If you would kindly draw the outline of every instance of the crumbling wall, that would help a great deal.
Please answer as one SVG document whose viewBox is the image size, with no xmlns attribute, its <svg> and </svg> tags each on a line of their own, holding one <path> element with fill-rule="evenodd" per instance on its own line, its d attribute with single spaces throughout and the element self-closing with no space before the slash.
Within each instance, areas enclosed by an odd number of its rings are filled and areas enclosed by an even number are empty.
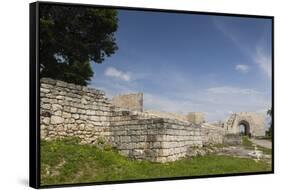
<svg viewBox="0 0 281 190">
<path fill-rule="evenodd" d="M 134 159 L 143 159 L 158 162 L 162 162 L 173 161 L 185 156 L 189 155 L 194 147 L 201 147 L 205 142 L 203 136 L 207 133 L 203 133 L 201 125 L 197 125 L 187 121 L 182 121 L 177 119 L 165 118 L 148 113 L 120 108 L 113 104 L 107 99 L 102 91 L 46 78 L 40 80 L 40 104 L 41 138 L 48 140 L 67 137 L 80 137 L 81 143 L 94 144 L 101 138 L 106 142 L 117 148 L 120 153 Z"/>
<path fill-rule="evenodd" d="M 143 93 L 133 93 L 131 94 L 126 94 L 115 96 L 112 99 L 112 104 L 118 107 L 124 108 L 128 109 L 132 111 L 138 111 L 142 112 L 143 110 Z"/>
<path fill-rule="evenodd" d="M 244 122 L 245 123 L 248 125 L 251 136 L 264 136 L 265 134 L 265 117 L 261 114 L 253 112 L 240 112 L 232 114 L 230 116 L 225 123 L 224 126 L 225 129 L 228 134 L 238 134 L 240 133 L 240 129 L 239 125 Z"/>
<path fill-rule="evenodd" d="M 204 114 L 201 112 L 189 112 L 187 116 L 186 116 L 188 121 L 189 121 L 196 124 L 200 124 L 205 122 Z"/>
<path fill-rule="evenodd" d="M 143 159 L 158 162 L 174 161 L 182 157 L 187 156 L 192 147 L 202 147 L 202 139 L 199 126 L 195 126 L 188 122 L 183 122 L 166 118 L 156 117 L 148 114 L 126 111 L 120 111 L 118 112 L 114 112 L 111 121 L 112 125 L 111 128 L 114 139 L 114 146 L 118 148 L 121 154 L 137 159 Z"/>
<path fill-rule="evenodd" d="M 89 88 L 54 80 L 47 78 L 40 79 L 40 102 L 41 138 L 46 139 L 50 139 L 68 137 L 79 137 L 83 143 L 94 143 L 100 137 L 105 137 L 106 140 L 110 136 L 109 127 L 110 123 L 109 122 L 113 108 L 105 96 L 105 93 L 99 90 Z"/>
<path fill-rule="evenodd" d="M 182 121 L 188 121 L 187 117 L 186 116 L 186 115 L 178 113 L 168 112 L 161 111 L 151 110 L 145 110 L 144 112 L 149 114 L 152 115 L 153 115 L 164 118 L 175 119 Z"/>
<path fill-rule="evenodd" d="M 213 144 L 221 144 L 224 142 L 225 134 L 225 130 L 223 128 L 207 123 L 205 123 L 201 125 L 202 139 L 204 145 Z"/>
</svg>

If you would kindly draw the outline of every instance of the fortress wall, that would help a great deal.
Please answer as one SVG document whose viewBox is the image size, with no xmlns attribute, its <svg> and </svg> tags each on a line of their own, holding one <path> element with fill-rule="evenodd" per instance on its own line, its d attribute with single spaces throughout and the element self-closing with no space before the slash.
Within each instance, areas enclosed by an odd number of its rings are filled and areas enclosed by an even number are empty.
<svg viewBox="0 0 281 190">
<path fill-rule="evenodd" d="M 106 140 L 110 136 L 109 127 L 110 123 L 109 122 L 113 108 L 105 96 L 105 93 L 99 90 L 88 88 L 46 78 L 41 79 L 40 94 L 40 102 L 41 138 L 46 139 L 50 139 L 68 137 L 78 137 L 82 139 L 82 143 L 93 143 L 100 137 L 105 137 Z"/>
<path fill-rule="evenodd" d="M 265 136 L 265 130 L 266 132 L 265 125 L 265 116 L 264 116 L 261 114 L 255 113 L 251 113 L 252 121 L 252 130 L 253 136 Z"/>
<path fill-rule="evenodd" d="M 164 118 L 174 119 L 182 121 L 188 121 L 187 117 L 186 116 L 186 115 L 178 113 L 168 112 L 161 111 L 151 110 L 145 110 L 145 113 L 149 113 L 147 114 L 153 115 Z"/>
<path fill-rule="evenodd" d="M 112 146 L 117 148 L 121 154 L 135 159 L 143 159 L 153 161 L 158 161 L 155 159 L 159 156 L 158 152 L 160 148 L 159 138 L 163 133 L 163 125 L 161 119 L 142 114 L 143 113 L 134 112 L 123 110 L 113 112 L 111 120 L 111 127 L 110 129 L 113 140 Z"/>
<path fill-rule="evenodd" d="M 128 109 L 132 111 L 138 111 L 142 112 L 143 110 L 143 93 L 133 93 L 131 94 L 127 94 L 114 96 L 112 99 L 112 104 L 118 107 L 120 107 Z"/>
<path fill-rule="evenodd" d="M 225 130 L 224 129 L 217 126 L 216 126 L 209 124 L 205 123 L 203 124 L 202 125 L 202 131 L 201 129 L 202 137 L 203 137 L 202 140 L 204 145 L 213 144 L 222 144 L 224 141 L 225 134 Z"/>
<path fill-rule="evenodd" d="M 202 142 L 202 137 L 201 128 L 198 126 L 194 125 L 189 122 L 178 121 L 178 120 L 165 119 L 164 122 L 164 134 L 161 138 L 161 146 L 162 144 L 161 156 L 158 158 L 160 162 L 174 161 L 180 158 L 193 154 L 193 149 L 196 148 L 202 147 L 203 143 Z"/>
<path fill-rule="evenodd" d="M 95 144 L 102 140 L 116 148 L 122 154 L 131 158 L 138 159 L 143 159 L 158 162 L 162 162 L 173 161 L 190 154 L 193 147 L 201 147 L 206 140 L 203 136 L 207 133 L 202 132 L 201 125 L 196 125 L 186 121 L 181 121 L 177 119 L 165 118 L 147 113 L 143 112 L 126 110 L 127 109 L 115 107 L 105 96 L 105 92 L 98 90 L 71 84 L 51 79 L 41 78 L 40 95 L 40 101 L 41 139 L 52 140 L 50 139 L 69 137 L 79 137 L 82 143 Z"/>
<path fill-rule="evenodd" d="M 205 122 L 204 114 L 201 112 L 189 112 L 187 116 L 186 115 L 187 120 L 191 122 L 196 124 L 200 124 Z"/>
<path fill-rule="evenodd" d="M 158 162 L 164 162 L 176 160 L 187 155 L 190 147 L 198 147 L 202 146 L 202 139 L 199 127 L 194 127 L 190 122 L 183 122 L 166 118 L 155 117 L 155 116 L 142 113 L 126 111 L 121 111 L 119 112 L 114 112 L 111 122 L 112 123 L 111 128 L 114 141 L 113 146 L 120 150 L 120 153 L 136 159 L 143 159 Z"/>
<path fill-rule="evenodd" d="M 264 116 L 261 114 L 253 112 L 240 112 L 238 113 L 232 114 L 229 118 L 225 123 L 226 128 L 225 129 L 228 134 L 238 134 L 240 133 L 240 129 L 239 125 L 241 121 L 245 121 L 249 124 L 251 136 L 264 136 L 265 134 L 265 116 Z M 229 120 L 233 120 L 233 122 L 229 122 Z"/>
</svg>

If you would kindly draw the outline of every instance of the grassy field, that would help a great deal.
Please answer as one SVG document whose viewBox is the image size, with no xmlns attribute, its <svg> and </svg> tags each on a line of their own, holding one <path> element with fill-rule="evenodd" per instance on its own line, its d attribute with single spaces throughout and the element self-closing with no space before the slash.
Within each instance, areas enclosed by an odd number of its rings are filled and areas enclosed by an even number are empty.
<svg viewBox="0 0 281 190">
<path fill-rule="evenodd" d="M 161 164 L 159 163 L 153 163 L 146 161 L 141 161 L 131 160 L 117 153 L 117 151 L 107 147 L 101 149 L 91 145 L 84 145 L 78 144 L 78 141 L 74 139 L 64 139 L 66 140 L 41 141 L 41 185 L 81 183 L 104 181 L 156 178 L 184 176 L 195 176 L 217 174 L 223 174 L 236 173 L 251 172 L 266 171 L 271 170 L 270 166 L 264 162 L 256 162 L 250 159 L 237 158 L 226 156 L 208 155 L 200 157 L 188 158 L 170 163 Z"/>
</svg>

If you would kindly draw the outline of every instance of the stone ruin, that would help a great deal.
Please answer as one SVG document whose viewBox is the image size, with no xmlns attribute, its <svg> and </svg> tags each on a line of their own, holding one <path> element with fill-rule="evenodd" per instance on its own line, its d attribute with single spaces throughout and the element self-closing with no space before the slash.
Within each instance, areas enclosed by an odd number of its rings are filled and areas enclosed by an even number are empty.
<svg viewBox="0 0 281 190">
<path fill-rule="evenodd" d="M 238 126 L 242 125 L 245 127 L 244 130 L 244 134 L 250 136 L 265 136 L 265 119 L 263 115 L 258 113 L 252 112 L 238 112 L 240 113 L 235 113 L 231 114 L 224 124 L 223 125 L 223 126 L 228 133 L 235 134 L 239 134 L 240 132 L 240 127 Z"/>
<path fill-rule="evenodd" d="M 111 101 L 111 103 L 117 107 L 119 107 L 131 110 L 132 111 L 137 111 L 142 112 L 143 110 L 143 93 L 135 93 L 133 94 L 127 94 L 114 96 Z"/>
<path fill-rule="evenodd" d="M 223 144 L 226 134 L 237 133 L 237 125 L 242 122 L 247 122 L 249 130 L 252 135 L 264 135 L 264 129 L 262 125 L 262 118 L 248 112 L 239 114 L 229 120 L 220 127 L 205 122 L 203 113 L 193 112 L 185 116 L 179 114 L 153 111 L 143 111 L 143 93 L 124 95 L 120 95 L 110 100 L 106 97 L 104 92 L 99 90 L 42 77 L 40 81 L 40 124 L 40 131 L 41 139 L 49 140 L 57 138 L 72 137 L 77 137 L 81 139 L 81 143 L 90 144 L 95 144 L 99 141 L 102 140 L 118 150 L 121 154 L 134 159 L 143 160 L 147 160 L 155 162 L 165 162 L 174 161 L 190 155 L 194 149 L 210 144 Z"/>
</svg>

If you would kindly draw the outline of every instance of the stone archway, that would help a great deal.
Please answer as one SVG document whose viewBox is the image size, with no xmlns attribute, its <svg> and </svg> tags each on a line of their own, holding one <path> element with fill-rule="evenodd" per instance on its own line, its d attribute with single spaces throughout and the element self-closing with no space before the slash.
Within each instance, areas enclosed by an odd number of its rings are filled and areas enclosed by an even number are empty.
<svg viewBox="0 0 281 190">
<path fill-rule="evenodd" d="M 238 112 L 230 115 L 224 124 L 224 129 L 226 130 L 226 134 L 239 134 L 240 132 L 240 126 L 241 124 L 244 129 L 245 135 L 250 136 L 264 136 L 265 134 L 265 117 L 264 115 L 260 113 L 250 112 Z"/>
<path fill-rule="evenodd" d="M 250 127 L 250 126 L 249 122 L 245 120 L 240 120 L 242 121 L 238 122 L 239 132 L 240 135 L 247 136 L 251 136 Z"/>
</svg>

